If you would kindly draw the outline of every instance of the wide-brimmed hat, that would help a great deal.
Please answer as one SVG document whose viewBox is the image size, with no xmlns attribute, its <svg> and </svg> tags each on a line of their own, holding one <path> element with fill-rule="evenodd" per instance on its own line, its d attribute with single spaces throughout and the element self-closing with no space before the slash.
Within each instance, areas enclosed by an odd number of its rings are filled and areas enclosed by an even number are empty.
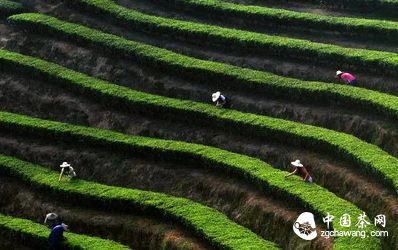
<svg viewBox="0 0 398 250">
<path fill-rule="evenodd" d="M 220 97 L 221 93 L 219 91 L 212 94 L 212 101 L 214 102 Z"/>
<path fill-rule="evenodd" d="M 338 76 L 342 74 L 343 74 L 343 72 L 339 70 L 337 71 L 336 72 L 336 76 Z"/>
<path fill-rule="evenodd" d="M 47 214 L 46 218 L 50 220 L 52 220 L 58 218 L 58 215 L 54 213 L 51 213 Z"/>
<path fill-rule="evenodd" d="M 61 224 L 63 228 L 65 231 L 69 231 L 69 229 L 68 225 L 67 225 L 63 223 Z"/>
<path fill-rule="evenodd" d="M 68 167 L 72 166 L 66 162 L 63 162 L 62 165 L 60 165 L 61 168 Z"/>
<path fill-rule="evenodd" d="M 294 166 L 299 167 L 303 167 L 303 164 L 301 164 L 300 160 L 296 160 L 296 161 L 290 163 Z"/>
</svg>

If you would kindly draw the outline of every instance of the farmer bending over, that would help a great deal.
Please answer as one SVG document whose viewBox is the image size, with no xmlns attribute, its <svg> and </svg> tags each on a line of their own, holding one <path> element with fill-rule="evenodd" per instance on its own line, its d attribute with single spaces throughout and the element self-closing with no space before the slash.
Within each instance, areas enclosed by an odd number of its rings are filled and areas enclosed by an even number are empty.
<svg viewBox="0 0 398 250">
<path fill-rule="evenodd" d="M 307 171 L 305 167 L 300 162 L 300 160 L 296 160 L 296 161 L 290 163 L 294 166 L 295 166 L 295 170 L 294 171 L 290 173 L 283 177 L 286 178 L 294 174 L 300 175 L 304 181 L 311 183 L 313 182 L 313 180 L 309 173 Z"/>
<path fill-rule="evenodd" d="M 336 78 L 338 78 L 343 80 L 345 84 L 353 86 L 356 86 L 358 84 L 356 79 L 353 75 L 349 73 L 345 73 L 339 70 L 336 73 L 335 79 Z"/>
<path fill-rule="evenodd" d="M 71 165 L 66 162 L 63 162 L 61 166 L 60 164 L 61 170 L 61 172 L 59 177 L 59 181 L 61 180 L 64 173 L 68 175 L 69 176 L 69 180 L 73 180 L 77 178 L 77 177 L 76 173 Z"/>
<path fill-rule="evenodd" d="M 65 231 L 69 231 L 68 227 L 66 224 L 62 223 L 61 225 L 58 225 L 53 228 L 48 238 L 49 241 L 51 245 L 51 249 L 61 249 L 60 247 L 60 243 L 64 240 L 66 240 L 66 237 L 63 236 L 63 232 Z"/>
<path fill-rule="evenodd" d="M 212 94 L 212 100 L 218 108 L 219 107 L 229 108 L 229 102 L 225 96 L 223 95 L 218 91 Z"/>
</svg>

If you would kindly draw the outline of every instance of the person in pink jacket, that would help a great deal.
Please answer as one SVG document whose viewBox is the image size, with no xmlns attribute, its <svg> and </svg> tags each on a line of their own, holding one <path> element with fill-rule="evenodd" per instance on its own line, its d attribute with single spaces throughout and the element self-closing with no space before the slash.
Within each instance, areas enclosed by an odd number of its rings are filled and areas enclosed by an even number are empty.
<svg viewBox="0 0 398 250">
<path fill-rule="evenodd" d="M 336 73 L 336 74 L 335 78 L 339 78 L 343 80 L 345 84 L 353 86 L 356 86 L 358 84 L 356 79 L 352 74 L 343 72 L 339 70 Z"/>
</svg>

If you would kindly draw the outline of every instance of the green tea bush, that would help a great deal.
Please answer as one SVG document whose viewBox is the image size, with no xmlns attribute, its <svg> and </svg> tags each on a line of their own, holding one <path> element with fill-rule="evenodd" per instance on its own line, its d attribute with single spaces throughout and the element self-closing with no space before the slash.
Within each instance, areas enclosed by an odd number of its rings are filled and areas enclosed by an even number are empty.
<svg viewBox="0 0 398 250">
<path fill-rule="evenodd" d="M 231 221 L 224 215 L 216 210 L 191 201 L 187 199 L 170 196 L 165 194 L 119 187 L 108 186 L 83 180 L 65 181 L 57 182 L 58 173 L 54 171 L 11 157 L 0 155 L 0 171 L 4 172 L 23 179 L 38 188 L 44 188 L 52 193 L 75 199 L 85 200 L 85 203 L 99 205 L 105 207 L 111 207 L 115 210 L 123 209 L 128 212 L 136 209 L 140 211 L 154 210 L 165 217 L 170 218 L 181 223 L 191 229 L 213 245 L 225 249 L 256 249 L 260 250 L 267 249 L 275 250 L 280 249 L 276 244 L 263 239 L 249 230 Z M 118 245 L 112 246 L 112 241 L 107 244 L 99 245 L 99 248 L 82 248 L 85 249 L 118 249 Z M 41 231 L 45 230 L 41 227 L 37 226 Z M 18 225 L 23 229 L 23 224 Z"/>
<path fill-rule="evenodd" d="M 22 4 L 15 2 L 4 0 L 0 0 L 0 16 L 6 16 L 23 12 L 23 8 Z"/>
<path fill-rule="evenodd" d="M 353 215 L 359 215 L 363 213 L 360 209 L 323 188 L 315 184 L 304 183 L 298 176 L 287 182 L 283 177 L 287 173 L 274 168 L 258 159 L 203 145 L 126 135 L 121 133 L 94 128 L 84 127 L 40 119 L 4 112 L 0 112 L 0 127 L 8 131 L 39 136 L 45 135 L 49 139 L 69 141 L 79 141 L 87 146 L 96 147 L 100 146 L 119 151 L 123 149 L 131 154 L 146 154 L 159 159 L 177 162 L 193 162 L 193 166 L 209 168 L 214 171 L 222 171 L 233 175 L 242 177 L 281 199 L 304 207 L 308 210 L 324 216 L 329 212 L 337 218 L 346 213 Z M 111 204 L 116 201 L 120 210 L 122 205 L 129 209 L 136 208 L 141 210 L 154 209 L 169 217 L 186 225 L 205 238 L 224 249 L 263 249 L 276 248 L 272 243 L 262 240 L 250 231 L 231 222 L 225 216 L 214 210 L 186 199 L 174 197 L 160 193 L 107 186 L 82 180 L 57 182 L 57 173 L 53 171 L 12 157 L 0 155 L 0 171 L 16 176 L 30 182 L 34 186 L 48 189 L 66 195 L 87 200 L 87 203 Z M 334 249 L 381 249 L 380 241 L 375 237 L 370 237 L 363 239 L 356 237 L 336 237 L 334 243 Z M 333 222 L 332 227 L 339 231 L 346 231 L 350 229 Z M 367 234 L 377 229 L 372 224 L 365 228 Z"/>
<path fill-rule="evenodd" d="M 156 35 L 168 35 L 179 39 L 183 38 L 187 42 L 192 42 L 200 44 L 206 43 L 212 46 L 218 46 L 231 48 L 245 52 L 252 52 L 287 58 L 302 60 L 313 62 L 324 63 L 330 66 L 341 67 L 341 61 L 350 67 L 355 67 L 360 70 L 377 74 L 390 74 L 397 75 L 398 55 L 395 53 L 361 49 L 349 48 L 333 45 L 318 43 L 305 40 L 263 34 L 185 21 L 172 19 L 149 15 L 120 6 L 109 0 L 67 0 L 70 2 L 84 7 L 95 14 L 99 13 L 111 17 L 127 27 L 132 29 L 136 29 Z M 394 22 L 380 21 L 361 19 L 357 20 L 341 19 L 331 21 L 321 20 L 321 18 L 306 18 L 309 20 L 317 20 L 324 25 L 337 26 L 340 30 L 342 25 L 351 32 L 359 32 L 377 35 L 384 31 L 383 38 L 393 37 L 396 40 L 398 30 Z M 293 18 L 288 16 L 289 22 L 300 23 L 297 18 Z M 275 16 L 284 15 L 287 13 L 276 13 Z M 207 1 L 196 1 L 202 3 Z M 350 23 L 350 27 L 346 26 Z M 337 23 L 333 25 L 330 23 Z"/>
<path fill-rule="evenodd" d="M 286 143 L 307 148 L 316 151 L 322 150 L 332 155 L 346 159 L 358 166 L 360 170 L 369 174 L 391 188 L 398 189 L 398 159 L 388 154 L 376 146 L 365 142 L 351 135 L 327 129 L 285 120 L 231 110 L 221 109 L 213 106 L 195 102 L 163 97 L 137 91 L 94 78 L 39 59 L 7 51 L 0 51 L 0 65 L 11 70 L 18 70 L 19 74 L 26 73 L 30 75 L 35 75 L 52 82 L 57 83 L 102 102 L 109 106 L 117 107 L 131 112 L 142 113 L 162 118 L 175 119 L 198 124 L 215 126 L 221 129 L 228 128 L 229 132 Z M 375 96 L 380 95 L 372 101 L 384 102 L 389 100 L 388 95 L 374 92 Z M 347 90 L 344 94 L 350 94 Z M 391 106 L 391 102 L 386 104 Z"/>
<path fill-rule="evenodd" d="M 0 235 L 4 238 L 14 241 L 20 242 L 21 244 L 33 247 L 37 249 L 46 249 L 50 247 L 48 240 L 49 235 L 51 230 L 45 226 L 26 219 L 15 218 L 1 214 L 0 215 Z M 63 249 L 80 250 L 110 250 L 108 249 L 117 250 L 126 250 L 130 248 L 119 243 L 112 241 L 84 235 L 66 232 L 67 240 L 62 242 Z"/>
<path fill-rule="evenodd" d="M 263 26 L 267 25 L 281 27 L 295 27 L 305 31 L 316 30 L 318 33 L 324 31 L 334 31 L 358 37 L 365 37 L 375 39 L 397 41 L 398 28 L 395 22 L 391 21 L 377 20 L 358 18 L 335 17 L 287 10 L 283 9 L 249 5 L 236 4 L 220 0 L 208 0 L 204 1 L 186 0 L 152 0 L 153 2 L 162 3 L 169 3 L 181 8 L 202 12 L 205 14 L 211 13 L 219 17 L 230 18 L 231 16 L 245 19 L 249 22 L 259 23 Z M 69 0 L 69 2 L 83 2 L 88 0 Z M 91 3 L 92 8 L 97 9 L 95 3 Z"/>
</svg>

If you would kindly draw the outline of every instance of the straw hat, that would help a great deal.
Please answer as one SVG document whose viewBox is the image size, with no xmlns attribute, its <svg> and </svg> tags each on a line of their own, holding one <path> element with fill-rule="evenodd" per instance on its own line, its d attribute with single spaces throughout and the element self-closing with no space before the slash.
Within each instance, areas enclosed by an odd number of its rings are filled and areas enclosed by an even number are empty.
<svg viewBox="0 0 398 250">
<path fill-rule="evenodd" d="M 212 101 L 214 102 L 220 97 L 221 93 L 219 91 L 212 94 Z"/>
<path fill-rule="evenodd" d="M 338 76 L 342 74 L 343 74 L 343 72 L 339 70 L 337 71 L 336 72 L 336 76 Z"/>
<path fill-rule="evenodd" d="M 69 231 L 68 225 L 67 225 L 63 223 L 61 224 L 63 228 L 65 231 Z"/>
<path fill-rule="evenodd" d="M 72 166 L 66 162 L 63 162 L 62 165 L 60 165 L 61 168 L 68 167 Z"/>
<path fill-rule="evenodd" d="M 300 160 L 296 160 L 296 161 L 290 163 L 294 166 L 299 167 L 303 167 L 303 164 L 301 164 Z"/>
</svg>

